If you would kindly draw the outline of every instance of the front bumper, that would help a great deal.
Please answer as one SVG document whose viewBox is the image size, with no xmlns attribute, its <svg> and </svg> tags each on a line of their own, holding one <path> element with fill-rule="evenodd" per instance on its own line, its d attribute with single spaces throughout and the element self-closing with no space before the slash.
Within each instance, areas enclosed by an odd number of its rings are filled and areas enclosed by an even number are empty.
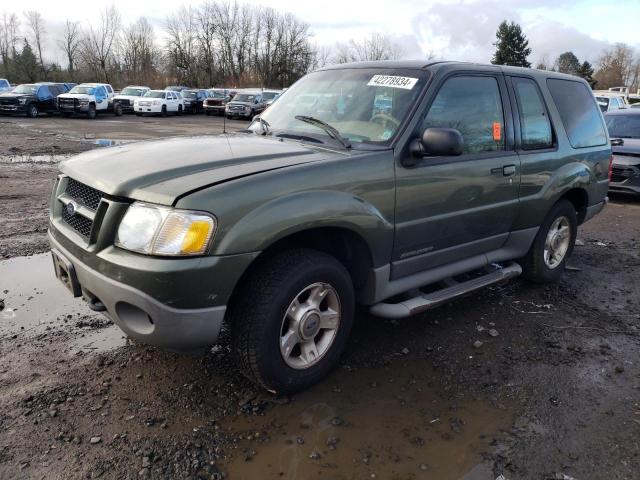
<svg viewBox="0 0 640 480">
<path fill-rule="evenodd" d="M 21 113 L 26 113 L 26 104 L 16 104 L 12 105 L 0 105 L 0 113 L 6 113 L 10 114 Z"/>
<path fill-rule="evenodd" d="M 225 112 L 225 106 L 223 105 L 216 106 L 204 104 L 203 108 L 205 112 L 211 112 L 219 114 L 224 114 Z"/>
<path fill-rule="evenodd" d="M 88 112 L 89 108 L 88 104 L 80 104 L 76 105 L 58 105 L 58 111 L 62 113 L 84 113 Z"/>
<path fill-rule="evenodd" d="M 241 255 L 226 257 L 210 257 L 183 259 L 172 259 L 148 257 L 111 247 L 97 253 L 88 252 L 59 231 L 64 226 L 54 219 L 48 234 L 52 250 L 60 258 L 65 259 L 74 271 L 78 286 L 75 295 L 82 295 L 93 310 L 97 306 L 127 334 L 138 341 L 175 351 L 189 352 L 200 351 L 216 343 L 225 315 L 227 302 L 235 285 L 255 255 Z"/>
<path fill-rule="evenodd" d="M 240 110 L 227 110 L 229 109 L 225 110 L 225 114 L 229 117 L 244 117 L 249 118 L 252 116 L 252 112 L 249 110 L 250 111 Z"/>
<path fill-rule="evenodd" d="M 158 114 L 162 112 L 162 105 L 157 105 L 141 106 L 138 104 L 136 104 L 133 111 L 136 113 L 151 113 Z"/>
</svg>

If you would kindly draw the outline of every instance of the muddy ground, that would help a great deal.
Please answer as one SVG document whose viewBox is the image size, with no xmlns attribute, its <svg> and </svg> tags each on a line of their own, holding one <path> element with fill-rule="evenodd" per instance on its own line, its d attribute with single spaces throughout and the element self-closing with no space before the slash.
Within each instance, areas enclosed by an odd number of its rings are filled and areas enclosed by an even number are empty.
<svg viewBox="0 0 640 480">
<path fill-rule="evenodd" d="M 640 200 L 616 197 L 603 213 L 580 229 L 570 268 L 558 284 L 537 287 L 521 280 L 486 290 L 423 315 L 403 321 L 380 320 L 361 312 L 342 364 L 322 384 L 294 397 L 275 397 L 252 387 L 235 368 L 226 341 L 202 358 L 180 356 L 129 342 L 110 322 L 70 297 L 53 277 L 44 239 L 46 208 L 54 165 L 34 163 L 0 163 L 0 256 L 0 297 L 5 305 L 0 313 L 0 479 L 150 478 L 323 479 L 493 479 L 637 479 L 640 462 Z M 17 137 L 31 135 L 17 120 L 9 126 Z M 69 140 L 73 146 L 66 153 L 88 145 L 79 138 Z M 38 129 L 59 128 L 42 118 Z M 79 119 L 73 129 L 92 128 Z M 212 119 L 192 117 L 188 121 L 203 123 Z"/>
</svg>

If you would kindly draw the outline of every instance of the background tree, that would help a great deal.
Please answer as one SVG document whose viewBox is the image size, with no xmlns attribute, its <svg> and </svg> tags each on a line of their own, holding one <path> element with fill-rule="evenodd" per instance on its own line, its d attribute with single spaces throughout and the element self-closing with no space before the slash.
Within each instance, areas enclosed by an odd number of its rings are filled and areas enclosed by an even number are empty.
<svg viewBox="0 0 640 480">
<path fill-rule="evenodd" d="M 336 54 L 334 59 L 334 63 L 345 63 L 361 61 L 396 60 L 400 59 L 403 53 L 402 47 L 398 44 L 394 42 L 386 35 L 378 33 L 373 33 L 359 42 L 352 39 L 346 44 L 338 44 L 336 47 Z"/>
<path fill-rule="evenodd" d="M 556 67 L 558 72 L 572 75 L 576 75 L 581 65 L 578 59 L 573 52 L 569 51 L 561 54 L 556 60 Z"/>
<path fill-rule="evenodd" d="M 491 64 L 517 66 L 529 68 L 531 65 L 526 58 L 533 52 L 528 46 L 529 43 L 520 26 L 513 22 L 509 23 L 505 20 L 500 24 L 496 33 L 497 40 L 494 44 L 496 51 L 491 61 Z"/>
<path fill-rule="evenodd" d="M 17 50 L 20 23 L 16 14 L 4 12 L 0 24 L 0 59 L 2 63 L 2 68 L 3 76 L 10 77 L 12 72 L 12 63 Z"/>
<path fill-rule="evenodd" d="M 608 88 L 618 86 L 627 86 L 633 88 L 637 88 L 637 77 L 638 61 L 634 57 L 634 52 L 627 44 L 618 43 L 607 49 L 603 52 L 598 60 L 597 67 L 597 71 L 594 76 L 600 88 Z"/>
<path fill-rule="evenodd" d="M 32 83 L 38 81 L 41 71 L 38 61 L 27 39 L 24 39 L 21 53 L 14 53 L 14 64 L 13 75 L 17 83 Z"/>
<path fill-rule="evenodd" d="M 99 26 L 90 25 L 86 33 L 81 42 L 80 51 L 81 60 L 89 67 L 95 77 L 95 80 L 100 80 L 110 84 L 115 65 L 114 50 L 118 34 L 120 33 L 121 23 L 121 16 L 114 4 L 101 12 Z"/>
<path fill-rule="evenodd" d="M 594 71 L 593 67 L 588 61 L 584 61 L 579 67 L 575 74 L 586 80 L 590 85 L 593 88 L 597 82 L 593 79 Z"/>
<path fill-rule="evenodd" d="M 24 13 L 28 30 L 28 35 L 30 38 L 32 43 L 35 47 L 37 52 L 42 75 L 42 79 L 46 80 L 46 70 L 42 52 L 43 50 L 44 39 L 46 32 L 45 23 L 40 11 L 31 10 Z"/>
<path fill-rule="evenodd" d="M 119 44 L 122 74 L 124 83 L 131 84 L 144 84 L 157 76 L 157 67 L 160 62 L 160 52 L 155 43 L 154 32 L 153 28 L 146 18 L 140 18 L 137 22 L 125 28 Z"/>
<path fill-rule="evenodd" d="M 58 41 L 58 47 L 63 50 L 67 59 L 68 70 L 70 78 L 73 79 L 74 72 L 79 51 L 82 33 L 78 22 L 71 21 L 67 18 L 65 25 L 62 39 Z"/>
</svg>

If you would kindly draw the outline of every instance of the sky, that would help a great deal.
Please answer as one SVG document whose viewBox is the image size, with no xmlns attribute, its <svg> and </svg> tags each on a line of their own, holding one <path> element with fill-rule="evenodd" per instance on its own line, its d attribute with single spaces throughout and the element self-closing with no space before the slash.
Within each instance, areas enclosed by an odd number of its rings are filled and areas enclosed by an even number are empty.
<svg viewBox="0 0 640 480">
<path fill-rule="evenodd" d="M 494 50 L 495 32 L 501 20 L 515 21 L 520 24 L 528 38 L 533 52 L 529 59 L 534 65 L 541 60 L 551 63 L 561 53 L 572 50 L 580 60 L 595 62 L 603 49 L 616 42 L 625 42 L 640 51 L 640 0 L 420 0 L 323 0 L 316 2 L 305 0 L 247 0 L 239 2 L 272 7 L 280 12 L 290 12 L 309 24 L 313 44 L 329 46 L 352 39 L 362 39 L 373 32 L 384 33 L 401 45 L 406 59 L 424 58 L 430 54 L 439 59 L 489 63 Z M 0 6 L 0 12 L 20 4 L 19 14 L 26 10 L 38 10 L 44 15 L 48 28 L 46 55 L 49 60 L 63 62 L 62 55 L 55 53 L 55 45 L 66 17 L 85 24 L 97 20 L 91 17 L 102 8 L 115 3 L 121 12 L 125 23 L 133 23 L 141 16 L 146 16 L 156 27 L 160 36 L 166 17 L 174 13 L 182 3 L 174 0 L 137 0 L 129 2 L 106 0 L 65 0 L 61 3 L 48 0 L 20 0 L 20 2 L 7 2 Z M 201 2 L 184 2 L 186 6 L 197 6 Z"/>
</svg>

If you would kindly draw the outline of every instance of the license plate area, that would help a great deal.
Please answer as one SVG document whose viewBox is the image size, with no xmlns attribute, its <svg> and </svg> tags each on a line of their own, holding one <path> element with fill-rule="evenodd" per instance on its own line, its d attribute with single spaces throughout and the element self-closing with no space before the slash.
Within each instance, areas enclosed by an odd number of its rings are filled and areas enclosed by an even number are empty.
<svg viewBox="0 0 640 480">
<path fill-rule="evenodd" d="M 82 296 L 81 288 L 73 265 L 61 254 L 57 250 L 53 249 L 51 250 L 52 257 L 55 275 L 70 291 L 74 297 L 78 297 Z"/>
</svg>

